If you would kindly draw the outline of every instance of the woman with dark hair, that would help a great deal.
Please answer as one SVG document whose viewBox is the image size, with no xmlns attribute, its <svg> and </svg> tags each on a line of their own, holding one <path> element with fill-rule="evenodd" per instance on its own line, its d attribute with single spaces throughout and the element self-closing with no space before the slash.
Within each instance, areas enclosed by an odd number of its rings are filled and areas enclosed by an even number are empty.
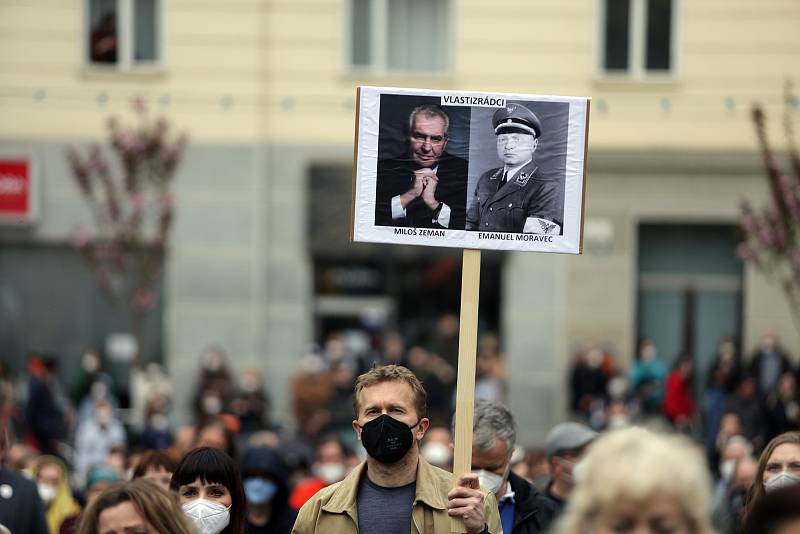
<svg viewBox="0 0 800 534">
<path fill-rule="evenodd" d="M 789 486 L 800 485 L 800 432 L 793 431 L 782 434 L 771 440 L 763 450 L 759 459 L 755 480 L 751 488 L 744 514 L 746 520 L 752 511 L 758 506 L 768 493 Z"/>
<path fill-rule="evenodd" d="M 78 530 L 78 534 L 89 534 L 133 532 L 145 534 L 193 534 L 194 530 L 191 524 L 183 514 L 170 493 L 149 480 L 139 479 L 133 481 L 118 483 L 106 490 L 90 503 L 83 513 Z"/>
<path fill-rule="evenodd" d="M 199 534 L 244 534 L 246 505 L 241 478 L 237 465 L 229 455 L 219 449 L 210 447 L 201 447 L 188 452 L 181 461 L 172 476 L 170 488 L 178 494 L 179 502 L 184 512 L 194 523 Z"/>
</svg>

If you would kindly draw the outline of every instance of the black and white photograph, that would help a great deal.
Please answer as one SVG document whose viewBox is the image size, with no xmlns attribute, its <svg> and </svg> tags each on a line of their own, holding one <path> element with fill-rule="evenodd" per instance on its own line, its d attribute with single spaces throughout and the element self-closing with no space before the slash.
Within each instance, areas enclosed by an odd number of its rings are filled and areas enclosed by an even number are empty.
<svg viewBox="0 0 800 534">
<path fill-rule="evenodd" d="M 377 225 L 464 230 L 465 226 L 470 118 L 470 107 L 441 107 L 437 97 L 398 95 L 381 95 L 381 108 L 375 220 Z"/>
<path fill-rule="evenodd" d="M 541 102 L 507 101 L 506 106 L 495 110 L 488 108 L 476 108 L 472 114 L 470 137 L 471 143 L 469 194 L 466 229 L 477 231 L 562 235 L 564 220 L 564 192 L 569 104 L 561 102 Z"/>
<path fill-rule="evenodd" d="M 588 98 L 394 88 L 360 87 L 359 94 L 354 173 L 352 239 L 358 241 L 484 249 L 581 253 L 586 142 L 589 106 Z"/>
</svg>

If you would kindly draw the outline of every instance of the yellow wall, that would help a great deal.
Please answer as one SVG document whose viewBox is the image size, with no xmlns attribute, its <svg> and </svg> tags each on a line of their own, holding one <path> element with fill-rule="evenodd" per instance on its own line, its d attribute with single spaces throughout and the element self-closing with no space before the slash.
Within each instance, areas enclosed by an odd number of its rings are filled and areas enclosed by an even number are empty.
<svg viewBox="0 0 800 534">
<path fill-rule="evenodd" d="M 108 113 L 124 111 L 131 96 L 142 95 L 192 133 L 194 139 L 234 143 L 258 141 L 349 144 L 352 140 L 354 87 L 363 84 L 580 95 L 594 97 L 590 141 L 593 148 L 746 149 L 754 147 L 747 108 L 756 99 L 778 110 L 784 78 L 800 78 L 800 3 L 795 0 L 678 0 L 678 74 L 667 81 L 610 80 L 596 76 L 596 2 L 589 0 L 451 0 L 453 40 L 451 71 L 436 75 L 351 73 L 343 66 L 345 0 L 164 0 L 166 67 L 158 73 L 110 73 L 85 67 L 82 62 L 83 2 L 79 0 L 3 0 L 0 4 L 0 138 L 97 136 Z M 44 100 L 35 100 L 36 90 L 44 89 Z M 97 103 L 100 94 L 109 96 L 106 104 Z"/>
</svg>

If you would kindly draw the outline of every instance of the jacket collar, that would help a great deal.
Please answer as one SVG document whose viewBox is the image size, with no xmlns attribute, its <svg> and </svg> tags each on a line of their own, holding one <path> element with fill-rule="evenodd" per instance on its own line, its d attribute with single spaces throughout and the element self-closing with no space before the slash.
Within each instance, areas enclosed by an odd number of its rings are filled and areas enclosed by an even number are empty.
<svg viewBox="0 0 800 534">
<path fill-rule="evenodd" d="M 436 480 L 436 475 L 433 467 L 420 455 L 417 470 L 417 479 L 415 502 L 419 501 L 432 508 L 442 510 L 447 509 L 447 504 L 446 493 L 450 489 L 446 487 L 446 491 L 442 492 L 442 482 Z"/>
<path fill-rule="evenodd" d="M 366 462 L 362 462 L 348 474 L 335 490 L 328 501 L 322 508 L 325 512 L 338 513 L 347 513 L 352 516 L 357 508 L 357 497 L 359 484 L 362 476 L 366 476 L 367 467 Z M 420 455 L 418 459 L 416 478 L 416 487 L 415 502 L 421 502 L 432 508 L 442 510 L 447 508 L 446 498 L 442 491 L 441 485 L 435 478 L 434 468 Z"/>
<path fill-rule="evenodd" d="M 344 513 L 342 512 L 354 513 L 356 509 L 356 499 L 359 485 L 362 475 L 366 473 L 366 462 L 363 462 L 357 466 L 340 482 L 338 487 L 335 489 L 327 503 L 323 505 L 322 510 L 333 513 Z"/>
<path fill-rule="evenodd" d="M 492 198 L 493 202 L 501 199 L 524 188 L 527 184 L 529 180 L 533 179 L 538 170 L 538 167 L 534 160 L 519 169 L 516 174 L 503 185 Z M 523 172 L 529 177 L 523 180 L 524 184 L 517 183 Z M 498 178 L 502 176 L 503 168 L 500 168 Z"/>
</svg>

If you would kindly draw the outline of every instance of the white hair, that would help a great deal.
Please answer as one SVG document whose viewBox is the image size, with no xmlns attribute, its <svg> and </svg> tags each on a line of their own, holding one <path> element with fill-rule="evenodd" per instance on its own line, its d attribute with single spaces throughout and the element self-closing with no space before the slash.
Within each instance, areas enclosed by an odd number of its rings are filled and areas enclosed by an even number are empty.
<svg viewBox="0 0 800 534">
<path fill-rule="evenodd" d="M 703 457 L 697 447 L 686 438 L 676 435 L 659 434 L 642 428 L 632 427 L 606 433 L 591 444 L 575 475 L 576 484 L 573 489 L 564 515 L 558 522 L 555 530 L 556 534 L 576 534 L 587 531 L 598 512 L 619 502 L 624 501 L 640 504 L 655 498 L 674 498 L 688 522 L 691 534 L 713 534 L 709 516 L 711 483 Z"/>
</svg>

